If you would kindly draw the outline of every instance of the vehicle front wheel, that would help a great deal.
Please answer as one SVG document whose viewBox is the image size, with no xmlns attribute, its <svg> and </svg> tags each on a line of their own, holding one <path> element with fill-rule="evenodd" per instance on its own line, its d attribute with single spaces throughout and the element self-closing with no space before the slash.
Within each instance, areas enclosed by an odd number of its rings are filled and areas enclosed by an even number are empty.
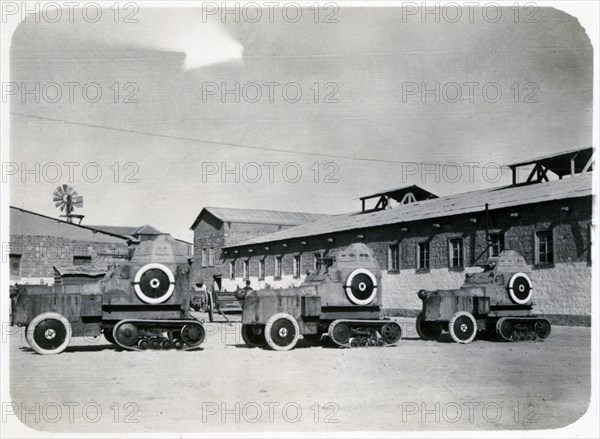
<svg viewBox="0 0 600 439">
<path fill-rule="evenodd" d="M 265 329 L 265 338 L 269 347 L 277 351 L 284 351 L 291 350 L 297 343 L 300 337 L 300 331 L 298 323 L 294 317 L 286 313 L 277 313 L 268 320 Z"/>
<path fill-rule="evenodd" d="M 26 339 L 33 350 L 39 354 L 45 355 L 56 354 L 63 352 L 69 344 L 72 333 L 72 329 L 68 320 L 61 314 L 53 312 L 47 312 L 38 315 L 30 322 L 26 330 Z"/>
<path fill-rule="evenodd" d="M 454 313 L 449 323 L 448 330 L 452 338 L 456 343 L 467 344 L 473 341 L 477 332 L 477 324 L 475 319 L 469 312 L 463 311 Z"/>
</svg>

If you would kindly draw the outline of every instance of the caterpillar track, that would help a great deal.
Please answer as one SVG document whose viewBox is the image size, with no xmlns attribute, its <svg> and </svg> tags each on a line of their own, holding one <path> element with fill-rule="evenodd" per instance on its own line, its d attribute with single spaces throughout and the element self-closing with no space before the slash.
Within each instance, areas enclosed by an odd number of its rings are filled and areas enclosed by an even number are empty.
<svg viewBox="0 0 600 439">
<path fill-rule="evenodd" d="M 117 322 L 112 329 L 105 330 L 105 336 L 109 341 L 126 350 L 135 351 L 141 351 L 150 349 L 155 350 L 168 350 L 172 349 L 183 350 L 189 350 L 197 347 L 202 344 L 205 338 L 205 330 L 202 324 L 198 321 L 194 319 L 184 320 L 148 320 L 128 319 Z"/>
<path fill-rule="evenodd" d="M 390 320 L 352 320 L 340 319 L 332 322 L 329 327 L 328 332 L 329 339 L 338 346 L 343 347 L 380 347 L 397 343 L 401 338 L 401 328 L 399 324 Z"/>
<path fill-rule="evenodd" d="M 530 317 L 504 317 L 499 319 L 496 323 L 496 333 L 499 339 L 512 342 L 519 341 L 528 341 L 543 340 L 549 336 L 551 331 L 551 326 L 548 320 L 532 316 Z"/>
</svg>

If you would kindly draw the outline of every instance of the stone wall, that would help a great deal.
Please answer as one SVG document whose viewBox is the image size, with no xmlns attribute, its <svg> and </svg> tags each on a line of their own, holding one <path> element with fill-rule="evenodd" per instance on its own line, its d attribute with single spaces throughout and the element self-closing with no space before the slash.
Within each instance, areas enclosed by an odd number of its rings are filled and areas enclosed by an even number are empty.
<svg viewBox="0 0 600 439">
<path fill-rule="evenodd" d="M 8 258 L 8 255 L 21 255 L 21 277 L 11 276 L 10 283 L 31 284 L 38 284 L 45 283 L 50 285 L 54 283 L 54 273 L 53 266 L 73 266 L 73 257 L 78 256 L 87 256 L 91 257 L 90 269 L 101 271 L 105 270 L 113 261 L 128 256 L 128 246 L 124 240 L 115 239 L 111 242 L 101 242 L 72 240 L 54 236 L 18 235 L 11 235 L 11 240 L 7 248 L 3 249 L 4 257 Z"/>
</svg>

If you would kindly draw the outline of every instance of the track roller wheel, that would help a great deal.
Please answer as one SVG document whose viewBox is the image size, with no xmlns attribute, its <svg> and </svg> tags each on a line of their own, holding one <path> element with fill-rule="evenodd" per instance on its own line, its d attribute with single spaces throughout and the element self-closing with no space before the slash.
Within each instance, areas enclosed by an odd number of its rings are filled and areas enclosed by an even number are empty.
<svg viewBox="0 0 600 439">
<path fill-rule="evenodd" d="M 350 338 L 349 342 L 351 347 L 359 347 L 360 345 L 360 338 Z"/>
<path fill-rule="evenodd" d="M 422 311 L 418 316 L 416 322 L 416 329 L 419 336 L 422 340 L 430 341 L 435 340 L 440 336 L 442 331 L 441 328 L 436 327 L 426 321 Z"/>
<path fill-rule="evenodd" d="M 119 343 L 125 346 L 133 346 L 138 342 L 139 338 L 139 333 L 137 328 L 134 324 L 130 323 L 123 323 L 125 324 L 117 325 L 113 330 L 113 338 Z"/>
<path fill-rule="evenodd" d="M 369 339 L 365 337 L 361 337 L 363 338 L 360 338 L 360 345 L 361 347 L 365 347 L 369 345 Z"/>
<path fill-rule="evenodd" d="M 193 323 L 187 323 L 181 330 L 181 338 L 184 343 L 193 347 L 200 345 L 204 341 L 205 335 L 205 331 L 203 327 L 199 324 Z"/>
<path fill-rule="evenodd" d="M 376 346 L 377 344 L 377 339 L 373 337 L 369 339 L 369 346 Z"/>
<path fill-rule="evenodd" d="M 164 350 L 170 350 L 173 346 L 173 344 L 171 340 L 166 339 L 162 341 L 162 346 L 160 347 Z"/>
<path fill-rule="evenodd" d="M 545 339 L 550 335 L 551 331 L 551 326 L 548 320 L 540 320 L 535 323 L 535 333 L 541 340 Z"/>
<path fill-rule="evenodd" d="M 511 320 L 506 318 L 500 318 L 496 323 L 496 332 L 500 339 L 507 341 L 513 341 L 514 337 L 514 326 Z"/>
<path fill-rule="evenodd" d="M 256 328 L 252 325 L 244 324 L 241 328 L 241 332 L 242 338 L 247 346 L 250 348 L 265 346 L 266 342 L 264 328 Z"/>
<path fill-rule="evenodd" d="M 475 318 L 469 313 L 465 311 L 459 311 L 453 315 L 449 323 L 448 329 L 452 339 L 457 343 L 466 344 L 471 343 L 475 338 L 477 331 L 477 324 Z"/>
<path fill-rule="evenodd" d="M 183 348 L 183 343 L 180 339 L 176 339 L 174 340 L 173 341 L 173 347 L 178 350 Z"/>
<path fill-rule="evenodd" d="M 38 315 L 28 324 L 26 331 L 26 338 L 29 344 L 34 351 L 41 355 L 57 354 L 63 352 L 69 344 L 72 332 L 71 326 L 68 320 L 61 314 L 53 312 L 47 312 Z"/>
<path fill-rule="evenodd" d="M 379 338 L 378 340 L 377 338 L 377 346 L 380 347 L 384 346 L 385 344 L 385 340 L 383 338 Z"/>
<path fill-rule="evenodd" d="M 284 351 L 292 349 L 296 344 L 300 337 L 300 331 L 298 323 L 294 317 L 286 313 L 278 313 L 269 318 L 265 327 L 265 338 L 267 343 L 273 350 L 280 351 Z"/>
<path fill-rule="evenodd" d="M 331 340 L 340 345 L 345 345 L 351 340 L 352 331 L 350 327 L 347 323 L 341 322 L 333 322 L 329 328 L 328 334 Z"/>
<path fill-rule="evenodd" d="M 386 343 L 391 344 L 397 343 L 401 338 L 401 332 L 402 334 L 401 328 L 399 324 L 395 322 L 389 322 L 383 326 L 382 331 L 382 336 Z"/>
<path fill-rule="evenodd" d="M 148 349 L 150 345 L 150 341 L 147 339 L 141 339 L 138 343 L 138 347 L 142 350 L 146 350 Z"/>
<path fill-rule="evenodd" d="M 150 349 L 157 350 L 161 349 L 162 341 L 161 339 L 157 338 L 152 338 L 150 342 Z"/>
</svg>

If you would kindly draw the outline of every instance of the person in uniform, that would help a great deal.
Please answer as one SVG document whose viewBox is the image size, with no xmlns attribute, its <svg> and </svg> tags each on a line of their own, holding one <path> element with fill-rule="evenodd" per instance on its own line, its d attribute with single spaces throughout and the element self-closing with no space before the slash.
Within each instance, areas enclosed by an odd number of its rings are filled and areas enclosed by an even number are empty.
<svg viewBox="0 0 600 439">
<path fill-rule="evenodd" d="M 246 280 L 244 288 L 236 290 L 235 295 L 238 300 L 244 300 L 244 299 L 249 292 L 253 291 L 250 280 Z"/>
</svg>

